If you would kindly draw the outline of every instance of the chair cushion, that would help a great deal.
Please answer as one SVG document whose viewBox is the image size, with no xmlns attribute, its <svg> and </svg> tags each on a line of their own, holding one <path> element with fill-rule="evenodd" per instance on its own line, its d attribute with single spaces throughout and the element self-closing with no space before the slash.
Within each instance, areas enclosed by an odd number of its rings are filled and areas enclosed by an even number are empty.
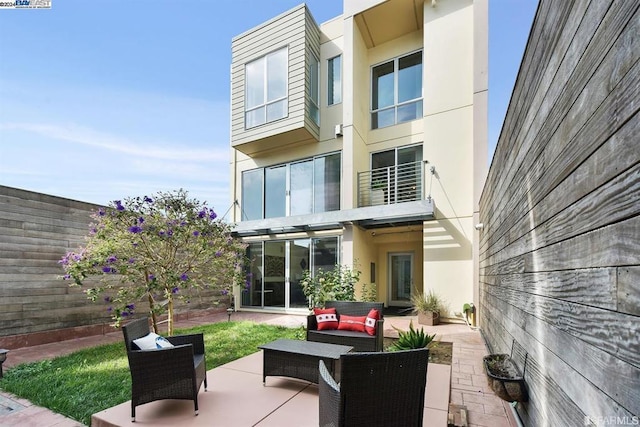
<svg viewBox="0 0 640 427">
<path fill-rule="evenodd" d="M 171 343 L 163 337 L 152 332 L 147 335 L 143 337 L 133 340 L 134 344 L 141 350 L 148 350 L 164 348 L 170 348 L 174 346 Z"/>
<path fill-rule="evenodd" d="M 340 315 L 338 327 L 338 330 L 347 330 L 359 332 L 365 332 L 365 324 L 366 316 L 358 316 Z"/>
<path fill-rule="evenodd" d="M 339 324 L 335 308 L 328 308 L 324 309 L 320 308 L 314 308 L 313 310 L 316 317 L 317 325 L 317 330 L 332 330 L 337 329 Z"/>
<path fill-rule="evenodd" d="M 368 334 L 373 336 L 376 335 L 376 328 L 377 322 L 380 318 L 380 314 L 378 310 L 376 309 L 371 309 L 367 316 L 366 315 L 365 326 L 365 330 Z"/>
</svg>

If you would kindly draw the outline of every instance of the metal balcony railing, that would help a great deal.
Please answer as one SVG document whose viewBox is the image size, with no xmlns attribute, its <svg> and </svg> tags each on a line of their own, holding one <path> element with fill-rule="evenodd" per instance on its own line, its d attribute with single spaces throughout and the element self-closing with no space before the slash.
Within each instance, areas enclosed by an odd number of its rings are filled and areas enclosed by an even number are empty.
<svg viewBox="0 0 640 427">
<path fill-rule="evenodd" d="M 423 200 L 423 186 L 425 171 L 425 162 L 421 161 L 416 162 L 408 163 L 361 172 L 358 173 L 358 207 L 394 204 L 398 203 Z"/>
</svg>

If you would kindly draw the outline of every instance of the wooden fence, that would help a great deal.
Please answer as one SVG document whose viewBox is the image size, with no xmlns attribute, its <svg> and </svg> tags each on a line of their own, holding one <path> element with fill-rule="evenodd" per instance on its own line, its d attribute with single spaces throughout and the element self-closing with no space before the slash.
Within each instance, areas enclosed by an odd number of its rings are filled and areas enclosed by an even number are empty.
<svg viewBox="0 0 640 427">
<path fill-rule="evenodd" d="M 480 202 L 481 237 L 480 250 L 480 301 L 479 314 L 482 330 L 493 353 L 509 352 L 514 345 L 516 352 L 527 353 L 526 380 L 531 400 L 516 407 L 526 426 L 561 425 L 578 426 L 616 421 L 637 422 L 640 411 L 640 125 L 640 14 L 638 1 L 563 1 L 541 0 L 539 5 L 498 144 Z"/>
<path fill-rule="evenodd" d="M 103 333 L 112 331 L 111 321 L 106 304 L 90 302 L 80 287 L 69 287 L 69 282 L 61 279 L 64 271 L 58 262 L 64 254 L 83 245 L 91 222 L 90 214 L 100 206 L 8 187 L 0 186 L 0 347 L 8 349 L 61 340 L 78 336 Z M 188 305 L 178 304 L 177 309 L 179 313 L 195 312 L 210 309 L 217 312 L 211 305 L 213 291 L 202 292 L 202 298 L 196 298 Z"/>
</svg>

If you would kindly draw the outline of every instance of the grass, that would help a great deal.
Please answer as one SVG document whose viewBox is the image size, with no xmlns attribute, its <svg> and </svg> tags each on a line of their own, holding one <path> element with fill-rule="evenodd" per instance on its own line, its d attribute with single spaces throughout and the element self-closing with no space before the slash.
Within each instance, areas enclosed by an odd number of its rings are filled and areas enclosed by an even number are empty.
<svg viewBox="0 0 640 427">
<path fill-rule="evenodd" d="M 131 399 L 131 382 L 124 343 L 120 342 L 86 349 L 56 359 L 18 365 L 7 371 L 0 383 L 1 389 L 46 408 L 88 425 L 92 414 L 125 402 Z M 208 370 L 258 351 L 257 346 L 279 338 L 304 339 L 304 328 L 289 328 L 243 321 L 244 322 L 221 322 L 177 331 L 175 334 L 203 332 Z"/>
</svg>

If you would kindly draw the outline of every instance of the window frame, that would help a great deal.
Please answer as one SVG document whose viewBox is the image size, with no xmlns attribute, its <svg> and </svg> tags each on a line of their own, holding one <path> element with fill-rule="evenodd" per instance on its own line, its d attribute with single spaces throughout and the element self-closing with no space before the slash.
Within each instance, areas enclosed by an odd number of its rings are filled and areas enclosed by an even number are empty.
<svg viewBox="0 0 640 427">
<path fill-rule="evenodd" d="M 370 80 L 371 84 L 370 93 L 370 110 L 369 114 L 371 125 L 371 129 L 374 130 L 383 128 L 422 118 L 419 116 L 409 120 L 398 121 L 398 112 L 399 108 L 419 102 L 423 102 L 424 86 L 424 49 L 418 49 L 413 51 L 403 54 L 382 62 L 375 64 L 370 67 Z M 416 54 L 420 52 L 421 60 L 420 64 L 422 69 L 421 78 L 421 84 L 419 97 L 414 98 L 400 102 L 398 101 L 399 95 L 399 64 L 400 60 Z M 393 104 L 375 109 L 374 108 L 374 90 L 376 81 L 374 79 L 374 72 L 376 68 L 389 64 L 393 62 Z M 393 123 L 382 126 L 378 125 L 374 127 L 374 115 L 388 110 L 393 110 Z"/>
<path fill-rule="evenodd" d="M 244 124 L 245 130 L 252 129 L 270 123 L 287 118 L 289 113 L 288 109 L 289 87 L 289 46 L 287 45 L 250 60 L 244 64 Z M 285 72 L 284 81 L 284 95 L 270 100 L 268 99 L 269 85 L 269 72 L 268 59 L 278 54 L 284 52 L 285 59 L 284 68 Z M 248 67 L 252 64 L 256 63 L 263 60 L 262 79 L 262 102 L 249 108 L 248 106 L 249 92 L 249 84 Z M 279 103 L 285 100 L 284 107 L 284 114 L 280 117 L 268 120 L 268 107 Z M 248 125 L 247 116 L 251 113 L 261 109 L 265 109 L 262 115 L 262 120 L 256 124 Z"/>
<path fill-rule="evenodd" d="M 343 66 L 342 53 L 327 60 L 327 106 L 331 106 L 336 105 L 342 103 L 342 91 L 343 87 L 342 82 L 343 70 Z M 337 102 L 334 98 L 335 92 L 335 73 L 332 73 L 334 67 L 332 67 L 333 61 L 337 59 L 340 60 L 338 68 L 338 90 L 337 92 L 339 96 Z"/>
<path fill-rule="evenodd" d="M 312 210 L 309 214 L 324 212 L 329 212 L 329 210 L 317 211 L 316 196 L 316 185 L 315 181 L 316 175 L 316 160 L 322 158 L 326 158 L 337 155 L 342 166 L 342 151 L 338 150 L 310 157 L 290 161 L 285 163 L 281 163 L 242 171 L 241 176 L 241 192 L 240 199 L 242 200 L 241 211 L 241 221 L 278 218 L 281 216 L 267 216 L 266 207 L 267 193 L 268 195 L 266 171 L 284 167 L 285 169 L 285 196 L 284 217 L 295 216 L 291 214 L 291 166 L 305 162 L 311 161 L 312 167 L 312 172 L 310 185 Z M 246 181 L 245 174 L 256 173 L 256 171 L 261 171 L 261 187 L 260 191 L 261 197 L 261 216 L 258 218 L 249 218 L 245 219 L 244 206 L 246 190 L 244 184 Z M 340 173 L 339 177 L 337 201 L 337 208 L 331 211 L 339 210 L 341 205 L 341 194 L 342 174 Z M 341 167 L 337 169 L 341 171 Z"/>
<path fill-rule="evenodd" d="M 320 126 L 320 107 L 321 103 L 320 74 L 321 73 L 320 66 L 320 61 L 315 53 L 311 52 L 310 54 L 309 71 L 309 92 L 307 97 L 309 102 L 308 111 L 308 116 L 316 125 Z M 314 85 L 314 67 L 315 69 L 315 91 L 313 91 Z M 315 62 L 311 62 L 312 58 Z"/>
</svg>

